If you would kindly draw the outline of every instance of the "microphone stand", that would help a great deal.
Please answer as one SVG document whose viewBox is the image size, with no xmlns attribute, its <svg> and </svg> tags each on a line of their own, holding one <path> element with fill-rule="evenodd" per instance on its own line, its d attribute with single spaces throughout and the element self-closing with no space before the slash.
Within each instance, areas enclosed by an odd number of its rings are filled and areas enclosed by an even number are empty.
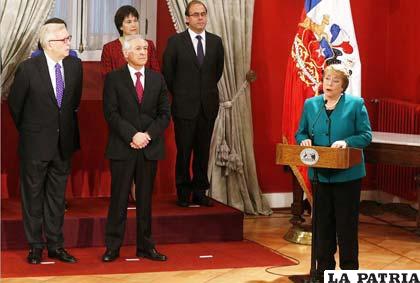
<svg viewBox="0 0 420 283">
<path fill-rule="evenodd" d="M 312 181 L 312 194 L 313 198 L 312 213 L 312 222 L 311 253 L 311 264 L 310 271 L 309 275 L 297 275 L 289 277 L 290 280 L 297 283 L 321 283 L 318 277 L 317 262 L 317 247 L 316 249 L 317 241 L 317 191 L 319 183 L 318 173 L 317 168 L 313 167 L 314 173 L 314 177 Z M 314 141 L 314 136 L 313 133 L 311 136 L 312 146 Z"/>
<path fill-rule="evenodd" d="M 318 278 L 317 261 L 317 220 L 317 193 L 319 182 L 318 172 L 317 168 L 313 167 L 314 172 L 314 176 L 312 182 L 312 194 L 313 198 L 312 213 L 312 226 L 311 249 L 311 261 L 310 276 L 309 280 L 305 280 L 305 283 L 314 283 L 319 282 Z M 312 133 L 312 144 L 313 146 L 314 136 Z"/>
<path fill-rule="evenodd" d="M 313 197 L 312 216 L 312 226 L 311 249 L 311 260 L 310 279 L 305 283 L 320 283 L 319 278 L 317 262 L 317 246 L 318 240 L 317 225 L 318 219 L 317 215 L 318 203 L 317 205 L 318 199 L 317 192 L 319 185 L 318 167 L 313 167 L 314 176 L 312 182 L 312 193 Z M 315 147 L 315 140 L 314 127 L 317 122 L 322 111 L 325 110 L 325 106 L 328 101 L 324 98 L 322 107 L 319 110 L 312 126 L 311 139 L 311 144 Z M 328 135 L 330 139 L 330 122 L 328 122 Z"/>
<path fill-rule="evenodd" d="M 309 275 L 299 276 L 292 276 L 288 278 L 294 282 L 313 283 L 321 283 L 318 278 L 317 261 L 317 248 L 316 250 L 317 241 L 317 191 L 319 184 L 319 179 L 317 167 L 313 167 L 314 172 L 314 176 L 312 182 L 312 193 L 313 197 L 312 214 L 312 226 L 311 249 L 311 266 Z M 312 146 L 316 146 L 314 145 L 315 139 L 314 128 L 322 112 L 325 108 L 325 104 L 327 103 L 327 100 L 323 100 L 323 103 L 319 110 L 313 123 L 311 128 L 310 137 Z"/>
</svg>

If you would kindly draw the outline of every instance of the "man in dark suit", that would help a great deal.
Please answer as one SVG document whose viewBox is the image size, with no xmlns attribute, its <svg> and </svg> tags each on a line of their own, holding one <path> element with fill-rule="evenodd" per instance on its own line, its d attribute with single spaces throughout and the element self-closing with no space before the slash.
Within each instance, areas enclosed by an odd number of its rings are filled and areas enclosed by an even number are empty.
<svg viewBox="0 0 420 283">
<path fill-rule="evenodd" d="M 191 1 L 186 8 L 185 15 L 189 28 L 185 31 L 171 37 L 168 41 L 163 60 L 163 73 L 169 89 L 173 96 L 172 110 L 174 123 L 177 151 L 176 168 L 177 204 L 182 207 L 189 206 L 192 192 L 192 203 L 209 206 L 213 205 L 208 197 L 204 194 L 209 187 L 207 173 L 211 138 L 215 120 L 219 107 L 219 98 L 217 84 L 222 75 L 224 63 L 224 51 L 221 38 L 204 30 L 207 23 L 207 7 L 200 1 Z M 190 162 L 193 153 L 192 177 L 190 175 Z"/>
<path fill-rule="evenodd" d="M 22 204 L 22 210 L 25 234 L 30 246 L 30 251 L 27 259 L 30 264 L 39 264 L 42 259 L 42 252 L 44 247 L 43 226 L 48 252 L 48 256 L 64 262 L 73 263 L 77 260 L 63 249 L 63 238 L 62 227 L 64 219 L 65 203 L 65 191 L 68 176 L 71 170 L 71 159 L 73 152 L 79 148 L 78 134 L 78 127 L 76 113 L 80 103 L 82 88 L 82 65 L 80 60 L 69 55 L 71 37 L 64 24 L 50 23 L 41 27 L 40 34 L 40 40 L 44 53 L 21 63 L 17 69 L 8 99 L 11 114 L 19 133 L 20 181 Z"/>
<path fill-rule="evenodd" d="M 64 24 L 67 29 L 67 25 L 64 20 L 63 20 L 59 18 L 50 18 L 43 24 L 45 25 L 46 24 L 53 23 Z M 32 52 L 30 57 L 33 58 L 42 54 L 43 53 L 43 49 L 40 42 L 38 41 L 37 47 L 39 48 Z M 80 140 L 79 135 L 79 131 L 78 127 L 75 134 L 75 138 L 77 143 L 76 148 L 79 149 L 80 149 Z M 72 57 L 78 58 L 77 52 L 74 50 L 70 49 L 69 52 L 69 56 L 74 56 Z M 68 203 L 65 199 L 65 210 L 68 210 Z"/>
<path fill-rule="evenodd" d="M 166 86 L 162 75 L 144 67 L 147 61 L 147 53 L 148 43 L 139 35 L 126 36 L 123 46 L 123 52 L 128 64 L 109 73 L 105 80 L 103 102 L 104 115 L 109 127 L 109 138 L 105 156 L 110 159 L 111 181 L 111 197 L 105 234 L 106 250 L 102 258 L 104 262 L 110 262 L 119 257 L 119 252 L 124 236 L 127 213 L 128 197 L 133 179 L 136 185 L 137 249 L 136 256 L 164 262 L 168 258 L 156 250 L 151 237 L 151 212 L 152 192 L 157 166 L 157 160 L 164 159 L 164 138 L 163 134 L 169 123 L 170 117 L 170 109 Z"/>
</svg>

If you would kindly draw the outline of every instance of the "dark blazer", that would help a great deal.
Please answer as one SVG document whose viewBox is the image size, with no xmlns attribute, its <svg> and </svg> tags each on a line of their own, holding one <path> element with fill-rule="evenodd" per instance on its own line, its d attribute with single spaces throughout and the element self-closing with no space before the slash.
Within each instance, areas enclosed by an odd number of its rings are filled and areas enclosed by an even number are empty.
<svg viewBox="0 0 420 283">
<path fill-rule="evenodd" d="M 363 148 L 367 147 L 370 143 L 372 139 L 371 127 L 368 114 L 362 98 L 344 94 L 329 117 L 327 115 L 322 94 L 305 100 L 303 111 L 298 130 L 295 137 L 298 144 L 303 140 L 310 139 L 313 133 L 313 143 L 317 146 L 325 146 L 329 147 L 334 141 L 343 140 L 346 142 L 348 147 Z M 330 183 L 341 182 L 345 182 L 361 178 L 366 175 L 364 162 L 347 169 L 317 169 L 320 182 Z M 309 173 L 310 179 L 313 179 L 313 169 L 309 167 Z"/>
<path fill-rule="evenodd" d="M 145 83 L 142 103 L 139 105 L 136 91 L 127 65 L 110 72 L 106 77 L 104 86 L 103 99 L 103 106 L 105 118 L 109 127 L 109 135 L 108 144 L 106 150 L 106 157 L 110 159 L 119 160 L 126 160 L 136 157 L 136 149 L 132 149 L 130 145 L 133 136 L 138 132 L 147 132 L 152 139 L 148 145 L 143 149 L 146 158 L 150 160 L 160 160 L 164 158 L 164 138 L 163 133 L 169 123 L 170 117 L 170 108 L 166 85 L 161 74 L 146 68 L 145 69 Z"/>
<path fill-rule="evenodd" d="M 206 32 L 205 49 L 205 57 L 202 66 L 199 65 L 192 41 L 188 30 L 170 37 L 164 53 L 163 62 L 163 72 L 169 91 L 173 94 L 172 111 L 174 116 L 179 118 L 188 119 L 195 118 L 198 114 L 201 106 L 207 118 L 213 119 L 217 116 L 219 105 L 219 97 L 217 84 L 221 77 L 223 72 L 224 62 L 224 51 L 221 38 L 213 33 Z"/>
<path fill-rule="evenodd" d="M 42 53 L 41 55 L 24 61 L 18 66 L 8 99 L 8 103 L 13 120 L 19 132 L 19 145 L 18 149 L 20 158 L 35 160 L 51 160 L 56 153 L 58 142 L 61 154 L 64 159 L 70 158 L 73 152 L 80 147 L 77 113 L 81 98 L 83 76 L 82 65 L 80 59 L 68 56 L 63 60 L 65 87 L 61 108 L 59 109 L 49 74 L 48 67 L 45 55 Z"/>
</svg>

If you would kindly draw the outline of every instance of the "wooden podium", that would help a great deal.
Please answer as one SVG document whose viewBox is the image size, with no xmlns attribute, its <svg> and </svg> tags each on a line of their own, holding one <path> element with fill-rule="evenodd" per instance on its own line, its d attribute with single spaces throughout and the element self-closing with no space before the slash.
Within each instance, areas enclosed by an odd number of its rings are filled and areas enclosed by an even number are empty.
<svg viewBox="0 0 420 283">
<path fill-rule="evenodd" d="M 362 150 L 354 148 L 337 148 L 313 146 L 309 147 L 305 146 L 281 144 L 277 144 L 276 149 L 276 164 L 295 166 L 303 166 L 319 168 L 346 169 L 362 162 Z M 290 221 L 293 225 L 286 234 L 284 238 L 289 241 L 301 244 L 312 244 L 311 251 L 311 269 L 309 275 L 288 277 L 292 282 L 319 282 L 316 278 L 317 274 L 316 253 L 315 242 L 316 237 L 315 230 L 316 222 L 310 227 L 305 227 L 302 225 L 305 220 L 300 216 L 303 214 L 302 204 L 300 210 L 296 209 L 296 202 L 302 203 L 303 193 L 299 186 L 294 186 L 292 209 L 292 217 Z M 312 216 L 316 219 L 317 204 L 312 207 Z M 298 198 L 296 192 L 298 190 L 301 192 Z M 316 195 L 316 187 L 313 187 L 314 192 Z"/>
<path fill-rule="evenodd" d="M 298 166 L 302 166 L 319 168 L 346 169 L 362 162 L 362 150 L 355 148 L 336 148 L 316 146 L 305 146 L 282 144 L 280 143 L 276 145 L 276 164 L 281 165 Z M 295 178 L 293 192 L 293 202 L 291 206 L 292 217 L 290 221 L 293 226 L 289 230 L 284 237 L 287 240 L 294 243 L 310 245 L 312 240 L 311 227 L 302 225 L 305 221 L 302 217 L 304 211 L 303 206 L 303 192 Z"/>
<path fill-rule="evenodd" d="M 345 169 L 354 166 L 362 161 L 362 150 L 354 148 L 337 148 L 314 146 L 308 147 L 296 145 L 277 144 L 276 149 L 276 164 L 298 166 L 304 166 L 320 168 Z M 318 153 L 318 159 L 314 156 L 303 156 L 313 153 L 314 154 Z"/>
</svg>

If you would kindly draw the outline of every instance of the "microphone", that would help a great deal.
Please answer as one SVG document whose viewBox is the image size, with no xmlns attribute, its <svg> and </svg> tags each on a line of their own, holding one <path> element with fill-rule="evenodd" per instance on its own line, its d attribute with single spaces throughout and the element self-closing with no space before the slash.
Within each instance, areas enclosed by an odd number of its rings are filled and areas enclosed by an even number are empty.
<svg viewBox="0 0 420 283">
<path fill-rule="evenodd" d="M 313 123 L 311 128 L 310 137 L 312 144 L 313 147 L 314 145 L 314 128 L 316 124 L 319 119 L 321 113 L 325 108 L 325 106 L 327 103 L 328 102 L 327 99 L 324 99 L 322 104 L 316 115 L 316 117 Z"/>
</svg>

